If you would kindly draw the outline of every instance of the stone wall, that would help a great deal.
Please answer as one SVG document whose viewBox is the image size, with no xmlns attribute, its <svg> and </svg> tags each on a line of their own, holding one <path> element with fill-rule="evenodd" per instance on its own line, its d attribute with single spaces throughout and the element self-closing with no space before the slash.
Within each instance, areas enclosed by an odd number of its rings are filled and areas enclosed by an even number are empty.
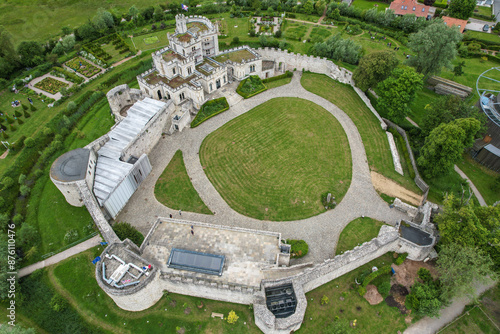
<svg viewBox="0 0 500 334">
<path fill-rule="evenodd" d="M 424 194 L 423 196 L 422 203 L 426 202 L 429 190 L 429 186 L 428 186 L 420 175 L 417 166 L 413 153 L 412 149 L 407 136 L 406 131 L 394 123 L 384 118 L 382 119 L 389 127 L 393 128 L 403 137 L 411 162 L 413 169 L 415 173 L 415 177 L 414 180 L 417 186 L 422 190 Z"/>
<path fill-rule="evenodd" d="M 131 156 L 138 157 L 145 153 L 148 154 L 156 144 L 161 137 L 162 133 L 166 131 L 165 127 L 170 116 L 176 108 L 172 101 L 167 101 L 165 109 L 159 112 L 154 116 L 149 121 L 139 134 L 124 148 L 122 155 L 122 160 L 127 161 Z"/>
</svg>

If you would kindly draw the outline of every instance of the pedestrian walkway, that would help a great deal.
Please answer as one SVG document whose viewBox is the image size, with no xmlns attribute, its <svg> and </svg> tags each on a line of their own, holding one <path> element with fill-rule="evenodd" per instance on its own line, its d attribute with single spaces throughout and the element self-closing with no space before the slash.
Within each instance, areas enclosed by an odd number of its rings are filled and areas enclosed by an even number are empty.
<svg viewBox="0 0 500 334">
<path fill-rule="evenodd" d="M 487 204 L 477 188 L 473 183 L 467 176 L 463 171 L 461 171 L 457 165 L 454 165 L 454 169 L 462 178 L 466 179 L 469 184 L 469 185 L 477 199 L 478 199 L 480 205 L 483 206 L 487 206 Z"/>
<path fill-rule="evenodd" d="M 291 83 L 264 92 L 235 104 L 227 111 L 188 131 L 178 132 L 160 141 L 149 155 L 153 170 L 132 197 L 127 205 L 116 220 L 129 222 L 146 235 L 157 217 L 167 217 L 171 214 L 178 215 L 178 211 L 166 207 L 157 201 L 154 194 L 154 188 L 157 180 L 178 149 L 182 150 L 186 169 L 193 185 L 204 202 L 215 215 L 206 215 L 195 213 L 183 212 L 182 219 L 205 222 L 215 224 L 281 232 L 284 239 L 304 239 L 309 245 L 309 255 L 303 261 L 321 262 L 334 256 L 337 242 L 340 233 L 347 224 L 358 217 L 367 216 L 393 225 L 407 216 L 401 212 L 390 208 L 377 194 L 372 184 L 367 159 L 361 137 L 354 122 L 340 109 L 330 102 L 304 89 L 300 83 L 301 73 L 295 72 Z M 277 97 L 292 97 L 305 99 L 313 102 L 329 111 L 342 125 L 347 135 L 352 155 L 352 179 L 350 187 L 343 199 L 335 209 L 310 218 L 294 221 L 279 222 L 259 220 L 244 216 L 232 209 L 223 199 L 204 173 L 198 154 L 204 138 L 231 120 L 243 114 L 259 105 Z"/>
<path fill-rule="evenodd" d="M 18 273 L 18 278 L 23 277 L 28 275 L 32 273 L 36 270 L 49 266 L 62 261 L 74 255 L 78 254 L 82 252 L 98 245 L 102 240 L 101 235 L 96 235 L 96 236 L 83 242 L 55 255 L 44 260 L 20 269 Z"/>
</svg>

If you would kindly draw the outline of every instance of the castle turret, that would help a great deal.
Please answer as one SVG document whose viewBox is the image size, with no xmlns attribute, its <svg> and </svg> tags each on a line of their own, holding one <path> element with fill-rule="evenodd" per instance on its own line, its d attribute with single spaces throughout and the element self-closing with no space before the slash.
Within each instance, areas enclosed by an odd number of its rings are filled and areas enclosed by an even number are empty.
<svg viewBox="0 0 500 334">
<path fill-rule="evenodd" d="M 187 20 L 184 14 L 179 14 L 175 16 L 176 20 L 176 33 L 181 34 L 186 33 L 187 31 Z"/>
</svg>

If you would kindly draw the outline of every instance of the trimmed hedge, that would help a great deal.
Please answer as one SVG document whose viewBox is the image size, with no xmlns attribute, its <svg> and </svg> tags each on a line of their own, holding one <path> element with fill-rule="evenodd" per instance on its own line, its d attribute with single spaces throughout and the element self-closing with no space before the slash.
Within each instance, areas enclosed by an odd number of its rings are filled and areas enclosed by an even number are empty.
<svg viewBox="0 0 500 334">
<path fill-rule="evenodd" d="M 262 80 L 262 83 L 266 83 L 276 81 L 281 79 L 288 78 L 293 76 L 293 73 L 289 71 L 287 71 L 284 74 L 272 77 Z"/>
<path fill-rule="evenodd" d="M 303 240 L 295 240 L 289 239 L 291 240 L 287 240 L 287 244 L 291 244 L 291 257 L 294 258 L 300 258 L 308 254 L 308 244 Z"/>
<path fill-rule="evenodd" d="M 255 75 L 254 75 L 244 80 L 239 84 L 237 90 L 235 91 L 245 99 L 249 98 L 258 94 L 268 89 L 265 85 L 264 85 L 259 77 Z"/>
<path fill-rule="evenodd" d="M 229 105 L 225 97 L 220 98 L 208 101 L 205 104 L 204 103 L 194 119 L 191 123 L 191 129 L 199 125 L 205 121 L 229 109 Z"/>
<path fill-rule="evenodd" d="M 385 274 L 391 273 L 392 269 L 391 265 L 387 265 L 380 268 L 376 271 L 371 273 L 367 276 L 364 279 L 362 283 L 358 288 L 358 292 L 362 297 L 366 292 L 366 286 L 372 281 L 378 277 Z"/>
</svg>

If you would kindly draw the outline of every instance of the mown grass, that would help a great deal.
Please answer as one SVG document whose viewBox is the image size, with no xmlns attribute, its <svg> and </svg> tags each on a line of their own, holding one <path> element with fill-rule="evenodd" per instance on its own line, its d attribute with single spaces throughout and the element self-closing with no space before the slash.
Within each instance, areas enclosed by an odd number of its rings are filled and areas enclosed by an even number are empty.
<svg viewBox="0 0 500 334">
<path fill-rule="evenodd" d="M 352 167 L 350 150 L 346 135 L 338 121 L 325 110 L 314 103 L 297 98 L 276 98 L 262 104 L 228 123 L 206 137 L 202 144 L 200 151 L 201 162 L 209 179 L 228 204 L 235 210 L 245 215 L 259 219 L 282 221 L 306 218 L 325 211 L 321 201 L 321 193 L 331 192 L 339 203 L 350 185 Z"/>
<path fill-rule="evenodd" d="M 355 124 L 361 136 L 366 152 L 370 169 L 379 173 L 395 181 L 406 188 L 420 194 L 421 192 L 414 182 L 408 175 L 402 176 L 395 171 L 391 153 L 387 137 L 378 120 L 359 97 L 352 87 L 340 83 L 323 74 L 311 73 L 303 73 L 301 83 L 304 88 L 328 100 L 336 105 L 346 113 L 352 120 Z"/>
<path fill-rule="evenodd" d="M 423 121 L 427 114 L 427 112 L 425 109 L 426 105 L 430 104 L 434 100 L 439 98 L 440 96 L 429 89 L 425 87 L 423 89 L 417 92 L 414 101 L 409 105 L 410 109 L 409 117 L 420 126 L 423 126 Z"/>
<path fill-rule="evenodd" d="M 168 46 L 169 42 L 167 36 L 167 32 L 173 32 L 175 29 L 169 29 L 150 33 L 145 35 L 137 36 L 131 38 L 135 47 L 136 51 L 140 50 L 144 51 L 145 50 L 149 50 L 162 48 Z M 148 44 L 145 42 L 155 36 L 158 40 L 156 43 Z"/>
<path fill-rule="evenodd" d="M 289 77 L 287 78 L 283 78 L 278 80 L 267 82 L 265 84 L 268 90 L 269 89 L 270 89 L 282 86 L 287 84 L 291 82 L 292 78 L 293 77 Z"/>
<path fill-rule="evenodd" d="M 355 278 L 365 271 L 369 271 L 374 266 L 380 267 L 392 263 L 392 253 L 386 253 L 386 254 L 340 277 L 306 294 L 308 304 L 302 325 L 296 333 L 300 334 L 304 333 L 325 333 L 324 328 L 337 317 L 350 321 L 357 320 L 355 333 L 395 333 L 399 331 L 403 332 L 408 325 L 405 322 L 405 316 L 400 313 L 397 308 L 390 307 L 384 302 L 377 305 L 370 305 L 364 298 L 360 296 L 355 288 L 356 287 Z M 320 301 L 323 296 L 328 296 L 329 303 L 321 306 Z"/>
<path fill-rule="evenodd" d="M 342 231 L 339 237 L 335 253 L 337 255 L 341 254 L 348 250 L 350 250 L 359 245 L 365 242 L 369 241 L 377 236 L 382 225 L 386 223 L 367 217 L 362 218 L 358 218 L 350 222 Z"/>
<path fill-rule="evenodd" d="M 385 9 L 389 7 L 390 4 L 385 2 L 374 1 L 366 0 L 355 0 L 352 2 L 352 6 L 356 7 L 362 10 L 368 10 L 373 8 L 377 8 L 378 11 L 385 11 Z"/>
<path fill-rule="evenodd" d="M 178 150 L 174 155 L 172 159 L 160 176 L 156 183 L 154 192 L 156 197 L 159 202 L 172 209 L 187 211 L 206 214 L 212 214 L 200 197 L 196 190 L 194 188 L 187 173 L 183 159 L 182 151 Z"/>
<path fill-rule="evenodd" d="M 92 325 L 98 325 L 105 330 L 111 333 L 176 333 L 177 327 L 182 328 L 189 333 L 260 333 L 253 321 L 253 313 L 246 305 L 232 304 L 182 295 L 170 294 L 163 296 L 160 301 L 147 310 L 139 312 L 130 312 L 120 309 L 114 302 L 97 284 L 94 273 L 95 267 L 90 261 L 101 251 L 96 247 L 64 261 L 49 269 L 48 275 L 56 290 L 62 295 L 66 297 L 79 314 L 84 315 L 86 320 Z M 240 317 L 234 326 L 218 318 L 211 318 L 211 312 L 223 313 L 226 317 L 232 309 Z M 199 302 L 203 302 L 203 308 L 198 308 Z M 185 314 L 185 309 L 190 309 L 190 314 Z"/>
<path fill-rule="evenodd" d="M 488 205 L 492 205 L 496 202 L 500 200 L 500 190 L 497 188 L 495 188 L 495 183 L 499 176 L 500 178 L 500 173 L 497 173 L 481 165 L 472 159 L 469 154 L 464 154 L 464 160 L 456 164 L 469 178 L 479 191 Z"/>
</svg>

